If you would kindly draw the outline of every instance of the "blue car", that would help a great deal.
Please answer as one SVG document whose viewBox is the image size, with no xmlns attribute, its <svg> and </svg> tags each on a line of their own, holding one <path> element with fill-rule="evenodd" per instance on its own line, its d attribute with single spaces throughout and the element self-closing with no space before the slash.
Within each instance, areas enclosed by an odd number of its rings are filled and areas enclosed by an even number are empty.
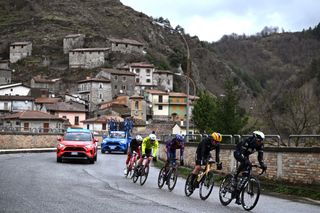
<svg viewBox="0 0 320 213">
<path fill-rule="evenodd" d="M 109 135 L 108 136 L 104 136 L 101 145 L 101 153 L 105 153 L 106 152 L 110 153 L 113 151 L 127 153 L 128 148 L 132 138 L 131 137 L 129 134 L 124 131 L 111 131 Z"/>
</svg>

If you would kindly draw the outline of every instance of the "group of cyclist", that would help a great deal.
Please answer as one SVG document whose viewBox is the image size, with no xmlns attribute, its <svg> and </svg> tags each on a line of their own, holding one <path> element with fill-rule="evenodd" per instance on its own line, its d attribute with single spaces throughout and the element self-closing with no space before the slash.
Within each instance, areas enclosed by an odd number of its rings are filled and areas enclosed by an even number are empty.
<svg viewBox="0 0 320 213">
<path fill-rule="evenodd" d="M 240 163 L 234 176 L 233 184 L 237 182 L 236 181 L 240 172 L 245 175 L 251 165 L 249 158 L 256 150 L 258 154 L 257 158 L 261 168 L 266 171 L 267 167 L 263 160 L 263 151 L 264 145 L 263 141 L 265 137 L 264 133 L 260 131 L 254 131 L 251 136 L 237 143 L 234 153 L 234 158 Z M 217 170 L 222 170 L 222 164 L 220 161 L 220 143 L 222 140 L 222 134 L 214 132 L 207 137 L 204 137 L 197 147 L 196 151 L 195 166 L 192 172 L 192 177 L 191 182 L 193 182 L 201 169 L 201 167 L 207 163 L 211 157 L 210 151 L 215 150 L 215 159 Z M 138 166 L 141 166 L 144 157 L 149 157 L 149 163 L 152 159 L 156 159 L 156 155 L 158 148 L 158 142 L 155 134 L 151 134 L 143 139 L 139 134 L 131 141 L 126 162 L 126 169 L 134 150 L 138 155 Z M 184 166 L 184 147 L 185 143 L 184 138 L 178 134 L 175 137 L 166 142 L 166 149 L 167 159 L 166 163 L 167 167 L 171 163 L 176 163 L 176 150 L 180 150 L 180 165 Z M 241 204 L 239 197 L 236 197 L 236 204 Z M 140 146 L 141 148 L 141 154 L 140 151 Z"/>
</svg>

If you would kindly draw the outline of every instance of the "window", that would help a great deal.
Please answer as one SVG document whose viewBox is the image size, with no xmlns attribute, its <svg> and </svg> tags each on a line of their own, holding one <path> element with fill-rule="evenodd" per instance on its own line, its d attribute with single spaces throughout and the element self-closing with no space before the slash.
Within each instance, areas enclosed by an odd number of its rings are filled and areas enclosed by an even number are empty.
<svg viewBox="0 0 320 213">
<path fill-rule="evenodd" d="M 115 84 L 114 89 L 117 89 L 117 85 L 116 86 Z"/>
<path fill-rule="evenodd" d="M 100 90 L 101 89 L 103 88 L 103 84 L 101 82 L 99 85 Z"/>
<path fill-rule="evenodd" d="M 150 79 L 146 79 L 146 82 L 149 83 L 152 81 Z"/>
<path fill-rule="evenodd" d="M 123 78 L 123 81 L 126 81 L 126 76 L 123 76 L 122 80 Z"/>
<path fill-rule="evenodd" d="M 103 99 L 103 96 L 100 92 L 99 94 L 99 98 L 102 99 Z"/>
<path fill-rule="evenodd" d="M 122 90 L 126 90 L 126 86 L 124 85 L 122 85 Z"/>
<path fill-rule="evenodd" d="M 66 116 L 62 116 L 62 118 L 66 119 L 67 117 Z"/>
<path fill-rule="evenodd" d="M 150 76 L 151 71 L 149 70 L 151 69 L 147 69 L 146 72 L 146 76 Z"/>
<path fill-rule="evenodd" d="M 8 103 L 6 101 L 4 104 L 4 110 L 9 110 Z"/>
<path fill-rule="evenodd" d="M 77 125 L 79 125 L 79 116 L 75 116 L 74 124 Z"/>
<path fill-rule="evenodd" d="M 139 74 L 140 73 L 140 69 L 135 69 L 135 73 Z"/>
<path fill-rule="evenodd" d="M 138 83 L 140 82 L 140 79 L 138 78 L 135 79 L 137 84 Z"/>
<path fill-rule="evenodd" d="M 24 123 L 24 131 L 28 131 L 29 129 L 29 123 Z"/>
<path fill-rule="evenodd" d="M 139 109 L 139 101 L 135 101 L 135 109 Z"/>
<path fill-rule="evenodd" d="M 161 95 L 159 95 L 158 98 L 159 103 L 162 103 L 163 101 L 163 96 Z"/>
<path fill-rule="evenodd" d="M 114 77 L 115 80 L 118 80 L 118 76 L 116 74 Z"/>
<path fill-rule="evenodd" d="M 162 104 L 161 106 L 160 104 L 158 107 L 158 110 L 162 110 L 163 108 Z"/>
</svg>

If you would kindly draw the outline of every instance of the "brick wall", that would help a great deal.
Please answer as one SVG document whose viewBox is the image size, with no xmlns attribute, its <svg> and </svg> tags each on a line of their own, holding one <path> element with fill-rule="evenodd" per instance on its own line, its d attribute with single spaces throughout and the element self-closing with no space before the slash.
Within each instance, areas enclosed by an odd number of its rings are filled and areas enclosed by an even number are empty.
<svg viewBox="0 0 320 213">
<path fill-rule="evenodd" d="M 269 179 L 276 180 L 283 180 L 295 183 L 303 183 L 307 184 L 314 183 L 320 183 L 320 147 L 306 148 L 271 148 L 267 147 L 264 151 L 264 160 L 268 167 L 267 173 L 263 176 Z M 236 162 L 233 156 L 234 145 L 221 145 L 220 159 L 223 164 L 223 168 L 220 172 L 225 174 L 235 170 Z M 193 167 L 195 164 L 195 153 L 197 144 L 190 144 L 192 143 L 186 145 L 185 149 L 184 160 L 186 166 Z M 159 158 L 163 160 L 166 159 L 165 148 L 165 144 L 160 143 L 158 154 Z M 252 163 L 258 163 L 257 158 L 257 153 L 255 153 L 249 157 Z M 257 169 L 254 169 L 255 175 L 261 170 Z M 212 155 L 215 160 L 215 152 L 213 149 Z M 179 151 L 177 151 L 177 156 L 179 156 Z"/>
</svg>

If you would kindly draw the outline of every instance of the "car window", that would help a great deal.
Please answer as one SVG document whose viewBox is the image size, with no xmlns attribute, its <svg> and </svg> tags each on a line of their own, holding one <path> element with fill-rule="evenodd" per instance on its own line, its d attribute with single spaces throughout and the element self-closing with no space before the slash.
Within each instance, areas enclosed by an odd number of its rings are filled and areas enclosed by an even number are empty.
<svg viewBox="0 0 320 213">
<path fill-rule="evenodd" d="M 64 137 L 64 140 L 75 141 L 90 141 L 92 140 L 91 135 L 90 133 L 66 133 Z"/>
<path fill-rule="evenodd" d="M 125 138 L 125 133 L 113 132 L 111 133 L 110 134 L 110 138 Z"/>
</svg>

